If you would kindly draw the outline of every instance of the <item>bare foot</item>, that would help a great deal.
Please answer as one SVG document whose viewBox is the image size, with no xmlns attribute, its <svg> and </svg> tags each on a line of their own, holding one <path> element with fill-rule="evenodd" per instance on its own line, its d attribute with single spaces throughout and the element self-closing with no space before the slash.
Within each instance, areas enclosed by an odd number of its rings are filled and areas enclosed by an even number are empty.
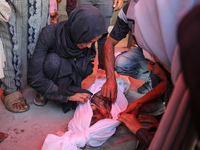
<svg viewBox="0 0 200 150">
<path fill-rule="evenodd" d="M 8 137 L 8 134 L 0 132 L 0 143 L 6 138 Z"/>
</svg>

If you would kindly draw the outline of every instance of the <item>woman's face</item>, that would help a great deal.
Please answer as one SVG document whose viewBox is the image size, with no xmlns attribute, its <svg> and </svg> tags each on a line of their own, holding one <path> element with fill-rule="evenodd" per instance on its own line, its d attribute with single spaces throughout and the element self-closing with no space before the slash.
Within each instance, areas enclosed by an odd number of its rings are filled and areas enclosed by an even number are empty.
<svg viewBox="0 0 200 150">
<path fill-rule="evenodd" d="M 167 78 L 164 71 L 159 67 L 158 63 L 154 62 L 153 62 L 149 60 L 148 63 L 148 70 L 152 70 L 154 74 L 158 75 L 158 76 L 164 80 L 167 80 Z"/>
<path fill-rule="evenodd" d="M 102 35 L 99 36 L 86 43 L 83 43 L 77 44 L 77 47 L 81 49 L 87 48 L 91 48 L 92 44 L 102 37 Z"/>
</svg>

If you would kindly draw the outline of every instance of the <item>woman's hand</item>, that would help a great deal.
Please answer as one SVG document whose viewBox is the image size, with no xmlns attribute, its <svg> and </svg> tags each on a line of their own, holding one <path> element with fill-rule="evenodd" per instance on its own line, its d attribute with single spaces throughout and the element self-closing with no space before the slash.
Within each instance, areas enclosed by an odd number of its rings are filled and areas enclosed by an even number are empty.
<svg viewBox="0 0 200 150">
<path fill-rule="evenodd" d="M 125 123 L 125 124 L 129 129 L 129 130 L 135 134 L 136 134 L 136 133 L 140 128 L 144 128 L 143 126 L 134 115 L 125 113 L 120 113 L 122 114 L 118 115 L 118 121 L 120 121 L 124 123 Z"/>
<path fill-rule="evenodd" d="M 91 94 L 87 93 L 77 93 L 74 95 L 69 97 L 69 100 L 72 101 L 76 101 L 81 103 L 85 103 L 86 102 L 90 99 L 91 99 Z"/>
</svg>

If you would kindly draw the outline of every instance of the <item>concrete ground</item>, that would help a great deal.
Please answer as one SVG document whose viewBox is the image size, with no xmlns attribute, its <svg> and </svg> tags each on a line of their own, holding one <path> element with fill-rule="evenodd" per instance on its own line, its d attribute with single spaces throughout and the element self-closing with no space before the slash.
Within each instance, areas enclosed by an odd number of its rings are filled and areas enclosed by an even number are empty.
<svg viewBox="0 0 200 150">
<path fill-rule="evenodd" d="M 22 113 L 14 113 L 7 111 L 2 102 L 0 102 L 0 132 L 8 133 L 9 135 L 0 145 L 0 150 L 37 150 L 41 149 L 41 147 L 47 134 L 51 134 L 56 132 L 57 130 L 66 131 L 67 125 L 71 118 L 73 117 L 74 111 L 72 110 L 66 113 L 67 114 L 63 113 L 62 109 L 59 103 L 51 101 L 49 101 L 46 105 L 42 107 L 36 106 L 33 103 L 33 99 L 37 93 L 31 88 L 29 88 L 22 92 L 31 108 L 26 112 Z M 142 85 L 145 81 L 134 80 L 136 79 L 130 78 L 131 84 L 130 89 L 126 96 L 130 103 L 135 100 L 142 96 L 142 95 L 136 92 L 137 88 Z M 92 75 L 85 79 L 82 83 L 83 88 L 89 88 L 91 84 L 93 84 L 97 74 L 97 68 L 98 62 L 96 57 L 95 61 L 95 65 L 94 70 Z M 126 47 L 127 43 L 127 38 L 118 44 L 116 48 L 116 53 L 127 49 Z M 121 148 L 118 146 L 116 146 L 120 149 L 124 147 L 121 143 Z M 112 149 L 111 147 L 106 149 Z"/>
</svg>

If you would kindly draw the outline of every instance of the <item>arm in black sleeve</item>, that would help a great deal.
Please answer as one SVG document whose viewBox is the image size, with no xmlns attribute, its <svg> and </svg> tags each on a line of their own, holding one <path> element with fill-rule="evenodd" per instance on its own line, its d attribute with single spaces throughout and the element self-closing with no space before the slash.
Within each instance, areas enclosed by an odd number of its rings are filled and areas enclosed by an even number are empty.
<svg viewBox="0 0 200 150">
<path fill-rule="evenodd" d="M 119 13 L 115 24 L 110 34 L 111 37 L 116 40 L 119 41 L 126 37 L 127 33 L 131 30 L 129 26 L 129 21 L 126 16 L 127 8 L 128 10 L 129 3 L 127 4 L 122 8 L 124 9 L 121 9 Z"/>
<path fill-rule="evenodd" d="M 144 128 L 140 128 L 136 133 L 136 136 L 139 141 L 140 145 L 142 148 L 144 150 L 148 149 L 149 146 L 151 142 L 153 137 L 152 136 L 148 130 Z"/>
<path fill-rule="evenodd" d="M 63 102 L 67 102 L 68 96 L 60 95 L 58 92 L 58 87 L 53 81 L 46 78 L 43 72 L 43 64 L 45 60 L 46 56 L 49 51 L 54 49 L 56 44 L 55 43 L 56 40 L 55 35 L 55 25 L 51 25 L 44 28 L 43 28 L 39 36 L 34 52 L 33 56 L 30 62 L 30 65 L 28 71 L 28 84 L 30 84 L 35 90 L 48 99 L 53 100 L 55 100 Z"/>
</svg>

